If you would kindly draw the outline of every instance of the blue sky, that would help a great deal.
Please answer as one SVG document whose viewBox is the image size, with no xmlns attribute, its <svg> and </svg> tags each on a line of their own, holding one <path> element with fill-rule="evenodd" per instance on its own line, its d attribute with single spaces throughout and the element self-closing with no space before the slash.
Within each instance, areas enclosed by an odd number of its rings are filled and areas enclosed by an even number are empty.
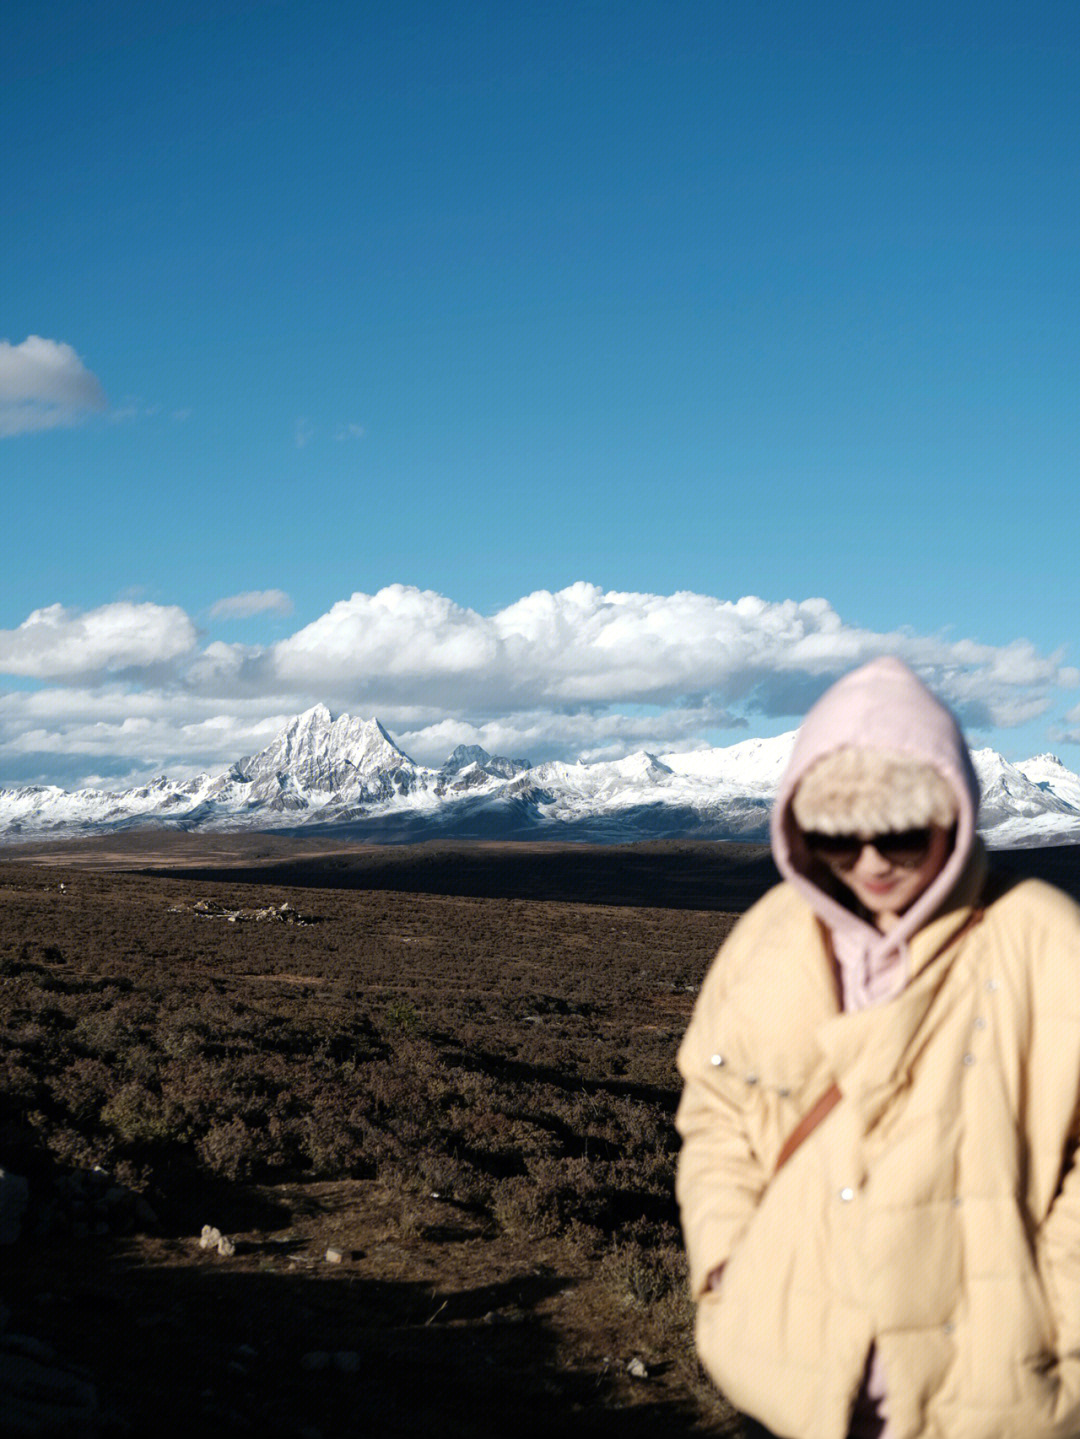
<svg viewBox="0 0 1080 1439">
<path fill-rule="evenodd" d="M 460 739 L 538 758 L 727 742 L 789 728 L 830 678 L 885 649 L 903 654 L 957 706 L 975 738 L 1017 758 L 1051 747 L 1080 768 L 1076 557 L 1080 485 L 1080 12 L 1074 4 L 971 4 L 469 3 L 16 3 L 0 43 L 3 227 L 0 255 L 0 450 L 8 540 L 0 599 L 0 783 L 106 781 L 216 766 L 257 747 L 285 716 L 318 701 L 382 719 L 420 759 L 438 760 Z"/>
</svg>

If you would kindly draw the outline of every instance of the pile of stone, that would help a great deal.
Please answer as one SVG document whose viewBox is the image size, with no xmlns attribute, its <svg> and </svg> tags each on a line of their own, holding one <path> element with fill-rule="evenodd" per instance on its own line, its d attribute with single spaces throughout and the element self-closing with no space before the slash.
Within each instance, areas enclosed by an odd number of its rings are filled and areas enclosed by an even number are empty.
<svg viewBox="0 0 1080 1439">
<path fill-rule="evenodd" d="M 26 1178 L 0 1169 L 0 1243 L 13 1243 L 22 1236 L 34 1239 L 68 1236 L 75 1239 L 129 1234 L 136 1231 L 156 1228 L 159 1222 L 157 1214 L 144 1198 L 116 1180 L 101 1166 L 90 1169 L 67 1171 L 37 1185 L 32 1196 Z"/>
<path fill-rule="evenodd" d="M 223 920 L 231 923 L 257 921 L 277 921 L 300 926 L 315 923 L 314 917 L 303 914 L 286 902 L 277 907 L 271 906 L 263 908 L 232 907 L 215 900 L 201 899 L 190 904 L 179 904 L 170 906 L 169 913 L 193 913 L 197 918 Z"/>
</svg>

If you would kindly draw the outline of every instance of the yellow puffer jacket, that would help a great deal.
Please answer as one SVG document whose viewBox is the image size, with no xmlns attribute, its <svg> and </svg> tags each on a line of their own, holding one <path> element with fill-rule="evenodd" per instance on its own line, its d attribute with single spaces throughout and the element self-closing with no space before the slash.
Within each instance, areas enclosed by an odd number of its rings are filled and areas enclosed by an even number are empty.
<svg viewBox="0 0 1080 1439">
<path fill-rule="evenodd" d="M 1080 1166 L 1074 1165 L 1080 1102 L 1080 908 L 1049 885 L 1027 880 L 1008 891 L 952 947 L 941 948 L 964 925 L 982 893 L 987 860 L 979 846 L 944 909 L 910 940 L 910 981 L 894 1000 L 856 1013 L 840 1013 L 833 966 L 812 908 L 789 883 L 778 885 L 740 920 L 708 973 L 678 1058 L 686 1086 L 676 1121 L 683 1140 L 677 1186 L 698 1313 L 698 1347 L 705 1367 L 731 1401 L 790 1439 L 843 1439 L 872 1343 L 885 1370 L 891 1439 L 1075 1439 L 1080 1433 Z M 843 1099 L 773 1178 L 784 1139 L 834 1080 Z M 725 1264 L 718 1289 L 708 1289 L 708 1274 Z"/>
</svg>

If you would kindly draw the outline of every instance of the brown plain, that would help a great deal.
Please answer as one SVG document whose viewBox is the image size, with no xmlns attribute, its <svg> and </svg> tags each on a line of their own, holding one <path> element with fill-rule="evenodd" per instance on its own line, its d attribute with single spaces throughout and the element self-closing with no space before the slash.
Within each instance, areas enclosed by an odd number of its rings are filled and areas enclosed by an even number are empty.
<svg viewBox="0 0 1080 1439">
<path fill-rule="evenodd" d="M 706 966 L 734 920 L 775 877 L 765 850 L 745 845 L 662 843 L 614 847 L 442 843 L 397 847 L 331 845 L 281 836 L 140 836 L 0 850 L 0 1162 L 31 1176 L 35 1207 L 60 1173 L 98 1163 L 149 1200 L 162 1220 L 156 1231 L 86 1240 L 55 1232 L 4 1250 L 2 1291 L 15 1328 L 39 1337 L 91 1374 L 103 1401 L 103 1436 L 167 1432 L 279 1435 L 616 1436 L 738 1433 L 735 1418 L 698 1373 L 673 1199 L 675 1051 Z M 198 1248 L 201 1225 L 216 1225 L 237 1243 L 232 1258 Z M 1042 866 L 1075 877 L 1074 851 L 1040 852 Z M 335 1368 L 305 1355 L 356 1355 Z"/>
</svg>

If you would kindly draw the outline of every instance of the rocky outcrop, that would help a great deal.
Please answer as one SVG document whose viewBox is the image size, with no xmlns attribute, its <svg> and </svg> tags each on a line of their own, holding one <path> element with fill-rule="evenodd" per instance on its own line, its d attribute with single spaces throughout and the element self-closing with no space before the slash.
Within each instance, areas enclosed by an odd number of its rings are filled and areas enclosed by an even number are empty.
<svg viewBox="0 0 1080 1439">
<path fill-rule="evenodd" d="M 25 1177 L 0 1168 L 0 1244 L 10 1244 L 15 1242 L 20 1236 L 27 1207 L 29 1194 L 28 1183 Z"/>
<path fill-rule="evenodd" d="M 144 1197 L 118 1182 L 101 1166 L 84 1171 L 73 1170 L 36 1182 L 32 1194 L 25 1178 L 0 1170 L 0 1214 L 7 1223 L 0 1225 L 1 1242 L 46 1240 L 60 1235 L 79 1240 L 129 1234 L 137 1230 L 154 1230 L 158 1224 L 158 1216 Z"/>
</svg>

